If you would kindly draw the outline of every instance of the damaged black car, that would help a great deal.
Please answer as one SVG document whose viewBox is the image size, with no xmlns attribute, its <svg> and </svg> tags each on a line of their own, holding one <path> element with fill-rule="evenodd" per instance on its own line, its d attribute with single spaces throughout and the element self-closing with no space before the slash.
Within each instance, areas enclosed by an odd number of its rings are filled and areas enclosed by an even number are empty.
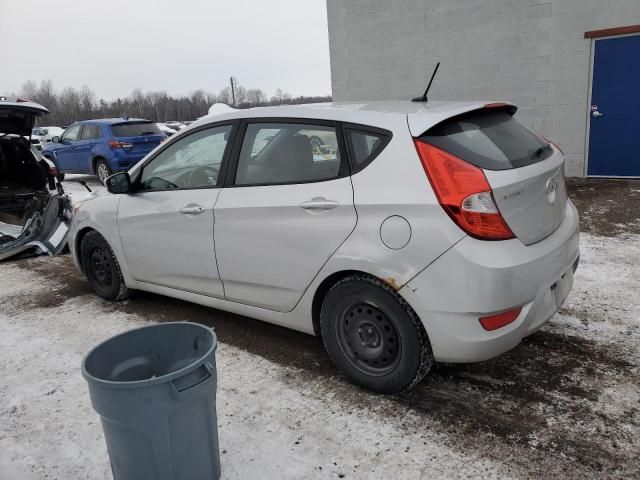
<svg viewBox="0 0 640 480">
<path fill-rule="evenodd" d="M 71 202 L 58 180 L 55 166 L 41 155 L 30 143 L 31 132 L 37 117 L 47 114 L 48 110 L 37 103 L 0 96 L 0 260 L 37 254 L 56 255 L 65 249 L 72 216 Z"/>
</svg>

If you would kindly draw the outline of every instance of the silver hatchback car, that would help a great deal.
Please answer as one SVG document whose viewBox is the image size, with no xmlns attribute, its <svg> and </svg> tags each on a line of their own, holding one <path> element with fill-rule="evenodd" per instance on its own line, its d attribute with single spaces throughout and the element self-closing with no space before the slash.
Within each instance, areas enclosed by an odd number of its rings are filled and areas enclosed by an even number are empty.
<svg viewBox="0 0 640 480">
<path fill-rule="evenodd" d="M 241 314 L 320 336 L 339 371 L 356 383 L 377 392 L 394 393 L 412 387 L 425 376 L 434 362 L 473 362 L 488 359 L 511 349 L 556 313 L 567 297 L 579 259 L 577 210 L 567 197 L 563 173 L 564 156 L 558 148 L 513 119 L 516 107 L 508 103 L 381 102 L 377 103 L 340 103 L 239 110 L 200 119 L 161 145 L 128 172 L 117 173 L 106 181 L 110 194 L 93 194 L 76 206 L 69 244 L 75 261 L 97 294 L 109 300 L 123 300 L 131 289 L 146 290 Z"/>
</svg>

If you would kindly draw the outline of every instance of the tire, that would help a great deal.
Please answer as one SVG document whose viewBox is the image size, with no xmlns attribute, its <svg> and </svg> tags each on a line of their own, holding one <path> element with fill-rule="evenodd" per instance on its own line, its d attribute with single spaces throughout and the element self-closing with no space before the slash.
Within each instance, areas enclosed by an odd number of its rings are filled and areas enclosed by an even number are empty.
<svg viewBox="0 0 640 480">
<path fill-rule="evenodd" d="M 116 301 L 123 300 L 129 296 L 129 291 L 124 282 L 120 267 L 116 258 L 111 248 L 105 239 L 96 231 L 90 231 L 82 239 L 80 250 L 82 267 L 87 278 L 89 284 L 96 294 L 107 300 Z"/>
<path fill-rule="evenodd" d="M 99 181 L 103 184 L 105 184 L 106 178 L 112 174 L 112 171 L 108 163 L 103 159 L 97 159 L 95 166 L 95 172 L 97 176 Z"/>
<path fill-rule="evenodd" d="M 410 389 L 423 379 L 433 365 L 433 357 L 427 334 L 421 322 L 413 310 L 396 291 L 380 280 L 366 275 L 355 275 L 342 279 L 330 289 L 323 300 L 320 316 L 321 334 L 328 354 L 340 372 L 356 384 L 378 393 L 391 394 Z"/>
</svg>

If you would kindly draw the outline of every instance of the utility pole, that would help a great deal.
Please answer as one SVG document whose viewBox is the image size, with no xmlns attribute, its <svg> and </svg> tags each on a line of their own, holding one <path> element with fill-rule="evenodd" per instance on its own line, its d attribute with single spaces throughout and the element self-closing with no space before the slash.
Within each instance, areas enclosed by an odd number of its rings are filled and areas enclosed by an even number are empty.
<svg viewBox="0 0 640 480">
<path fill-rule="evenodd" d="M 236 105 L 235 94 L 235 87 L 237 84 L 237 80 L 235 77 L 231 76 L 230 78 L 230 82 L 232 97 L 232 103 L 234 107 Z"/>
</svg>

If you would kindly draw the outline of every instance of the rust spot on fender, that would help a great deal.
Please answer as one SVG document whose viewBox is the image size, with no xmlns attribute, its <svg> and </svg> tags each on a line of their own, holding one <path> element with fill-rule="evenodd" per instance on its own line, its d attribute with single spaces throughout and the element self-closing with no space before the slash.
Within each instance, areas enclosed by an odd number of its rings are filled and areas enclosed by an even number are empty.
<svg viewBox="0 0 640 480">
<path fill-rule="evenodd" d="M 383 280 L 387 283 L 387 284 L 395 290 L 397 291 L 398 290 L 402 287 L 394 277 L 388 277 Z"/>
</svg>

